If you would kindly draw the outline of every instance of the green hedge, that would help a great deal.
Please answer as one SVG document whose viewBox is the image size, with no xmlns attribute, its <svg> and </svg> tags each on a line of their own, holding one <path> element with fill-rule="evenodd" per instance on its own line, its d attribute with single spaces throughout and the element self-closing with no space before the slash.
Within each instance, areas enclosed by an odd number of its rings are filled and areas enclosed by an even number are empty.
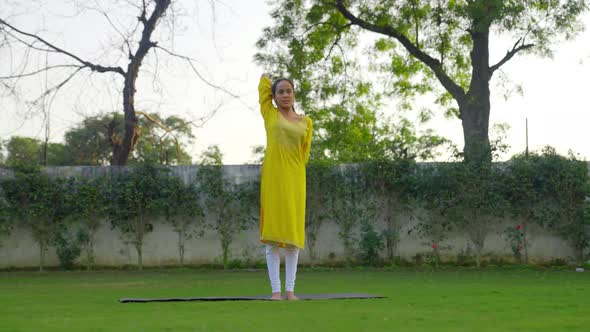
<svg viewBox="0 0 590 332">
<path fill-rule="evenodd" d="M 337 224 L 348 263 L 379 264 L 400 262 L 396 247 L 410 225 L 403 224 L 409 215 L 413 221 L 408 233 L 419 235 L 428 251 L 425 257 L 431 264 L 439 264 L 441 255 L 452 245 L 447 241 L 451 234 L 463 234 L 470 244 L 471 252 L 462 252 L 457 259 L 463 261 L 470 256 L 479 267 L 486 239 L 507 219 L 517 221 L 502 232 L 516 260 L 528 263 L 528 228 L 534 224 L 566 239 L 575 250 L 578 263 L 583 263 L 585 250 L 589 247 L 589 228 L 590 210 L 587 198 L 589 192 L 587 163 L 577 159 L 574 155 L 562 156 L 548 148 L 540 152 L 516 156 L 506 163 L 476 166 L 460 163 L 444 163 L 418 164 L 411 160 L 379 161 L 340 166 L 309 164 L 307 172 L 307 203 L 306 222 L 308 253 L 312 262 L 316 257 L 316 244 L 322 224 L 329 219 Z M 62 265 L 67 268 L 83 253 L 89 270 L 94 262 L 93 248 L 97 229 L 105 221 L 111 223 L 137 251 L 138 267 L 142 268 L 142 251 L 145 235 L 153 230 L 153 222 L 157 217 L 168 222 L 178 235 L 179 265 L 184 264 L 185 240 L 200 236 L 208 229 L 217 231 L 224 267 L 229 265 L 229 247 L 238 232 L 258 227 L 258 182 L 249 182 L 237 185 L 224 179 L 221 166 L 200 167 L 195 183 L 185 183 L 170 173 L 168 168 L 152 165 L 143 165 L 108 176 L 93 178 L 51 178 L 36 169 L 18 169 L 13 177 L 5 177 L 0 184 L 0 234 L 5 236 L 15 227 L 28 227 L 40 248 L 40 269 L 43 269 L 45 253 L 49 246 L 55 246 Z"/>
</svg>

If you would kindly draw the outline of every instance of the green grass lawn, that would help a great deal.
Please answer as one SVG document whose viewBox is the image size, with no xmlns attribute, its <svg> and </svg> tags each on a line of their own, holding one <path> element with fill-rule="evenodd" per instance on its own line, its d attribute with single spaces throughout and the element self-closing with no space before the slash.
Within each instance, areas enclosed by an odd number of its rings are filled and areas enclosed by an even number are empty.
<svg viewBox="0 0 590 332">
<path fill-rule="evenodd" d="M 117 299 L 125 297 L 170 297 L 256 295 L 269 293 L 266 272 L 222 271 L 183 269 L 145 271 L 51 272 L 0 272 L 0 331 L 285 331 L 552 331 L 590 331 L 590 273 L 507 268 L 475 270 L 470 269 L 430 270 L 401 269 L 389 271 L 373 270 L 345 270 L 323 271 L 299 270 L 296 290 L 300 293 L 327 293 L 360 292 L 386 296 L 386 299 L 279 302 L 253 301 L 142 303 L 120 304 Z"/>
</svg>

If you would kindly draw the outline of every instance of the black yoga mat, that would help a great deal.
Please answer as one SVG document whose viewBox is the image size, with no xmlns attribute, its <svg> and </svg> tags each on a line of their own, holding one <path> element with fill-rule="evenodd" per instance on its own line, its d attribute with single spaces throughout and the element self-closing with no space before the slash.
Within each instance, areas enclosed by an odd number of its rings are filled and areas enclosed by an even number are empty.
<svg viewBox="0 0 590 332">
<path fill-rule="evenodd" d="M 239 301 L 262 300 L 270 301 L 270 295 L 259 295 L 257 296 L 232 296 L 210 297 L 184 297 L 162 298 L 125 298 L 119 299 L 119 302 L 124 303 L 135 303 L 158 302 L 171 302 L 194 301 Z M 386 297 L 360 293 L 337 293 L 333 294 L 297 294 L 297 297 L 301 300 L 322 300 L 345 299 L 371 299 L 384 298 Z"/>
</svg>

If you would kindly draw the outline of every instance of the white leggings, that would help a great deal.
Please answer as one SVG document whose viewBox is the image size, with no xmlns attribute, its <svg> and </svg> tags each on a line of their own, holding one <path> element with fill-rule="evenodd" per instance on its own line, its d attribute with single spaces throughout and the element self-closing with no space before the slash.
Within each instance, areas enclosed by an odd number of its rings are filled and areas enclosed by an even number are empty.
<svg viewBox="0 0 590 332">
<path fill-rule="evenodd" d="M 268 272 L 272 290 L 273 293 L 281 292 L 280 271 L 280 262 L 279 247 L 276 245 L 266 244 L 266 259 L 268 268 Z M 285 250 L 285 270 L 286 274 L 285 283 L 285 290 L 289 293 L 294 291 L 298 260 L 299 248 L 291 246 L 288 246 Z"/>
</svg>

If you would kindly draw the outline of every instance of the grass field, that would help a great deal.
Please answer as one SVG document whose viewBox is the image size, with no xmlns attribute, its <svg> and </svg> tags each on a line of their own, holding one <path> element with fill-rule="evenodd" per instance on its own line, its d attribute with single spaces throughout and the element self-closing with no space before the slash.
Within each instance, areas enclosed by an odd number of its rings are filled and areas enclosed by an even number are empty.
<svg viewBox="0 0 590 332">
<path fill-rule="evenodd" d="M 0 331 L 306 331 L 553 331 L 590 331 L 590 273 L 515 268 L 474 270 L 468 269 L 431 270 L 408 269 L 389 270 L 299 270 L 297 284 L 297 293 L 325 293 L 362 292 L 386 296 L 386 299 L 279 302 L 256 301 L 147 303 L 120 304 L 117 299 L 125 297 L 172 297 L 250 295 L 267 294 L 269 289 L 265 271 L 220 271 L 188 269 L 155 270 L 140 272 L 131 271 L 65 272 L 0 272 Z"/>
</svg>

